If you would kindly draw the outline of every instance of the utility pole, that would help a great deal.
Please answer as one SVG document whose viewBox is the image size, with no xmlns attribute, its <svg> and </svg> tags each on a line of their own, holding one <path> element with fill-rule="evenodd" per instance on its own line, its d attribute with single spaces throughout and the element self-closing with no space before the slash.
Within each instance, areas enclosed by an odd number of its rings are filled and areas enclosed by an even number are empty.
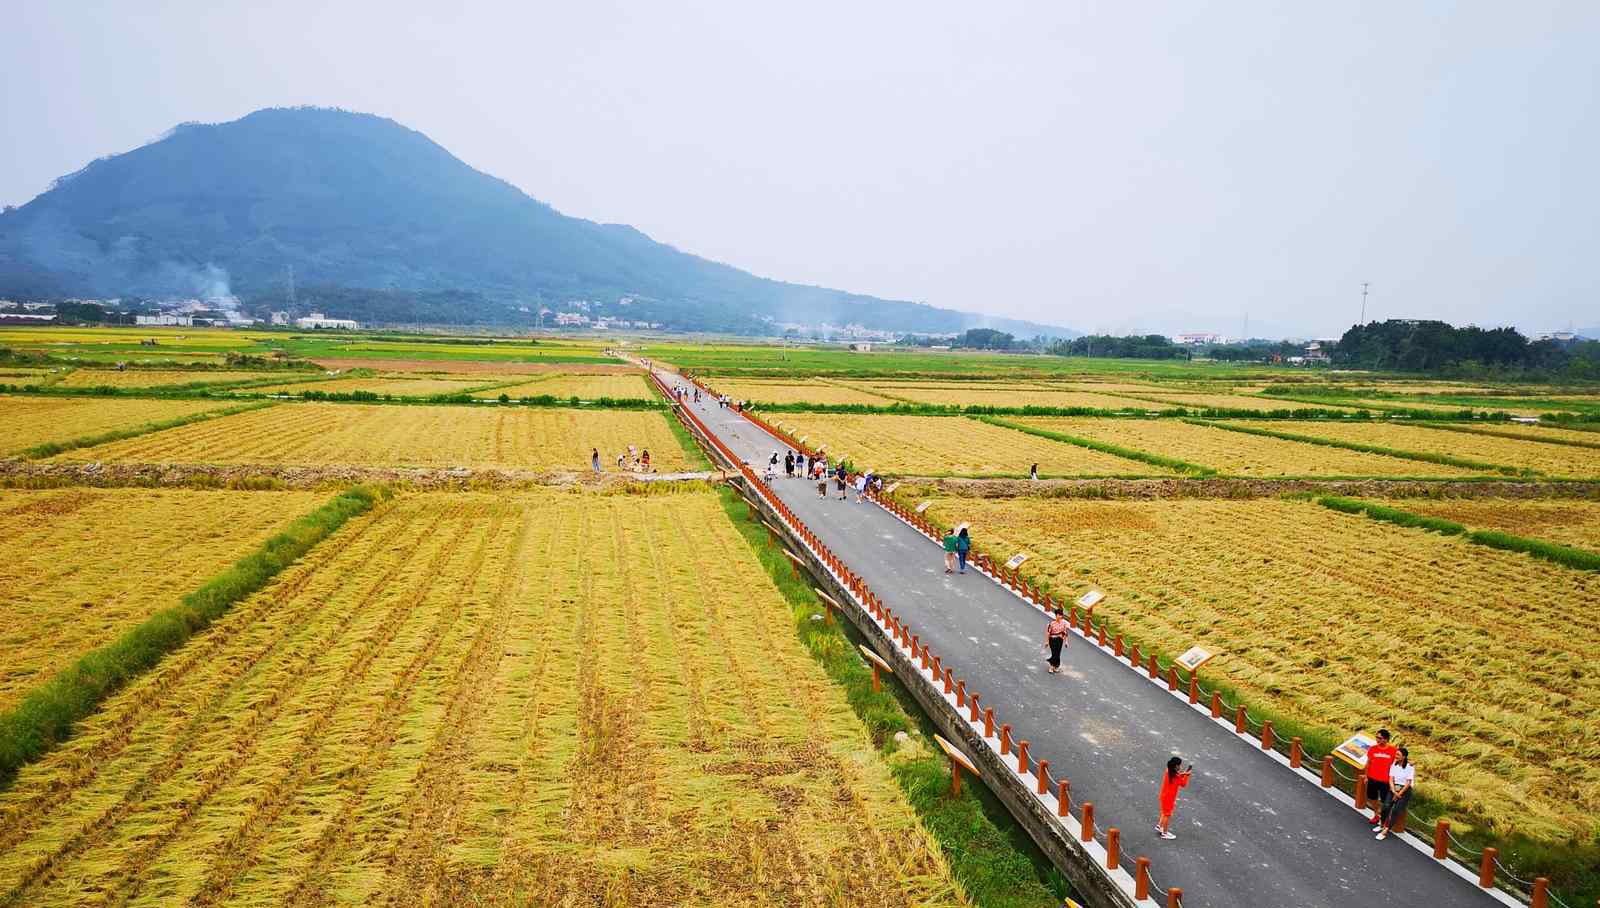
<svg viewBox="0 0 1600 908">
<path fill-rule="evenodd" d="M 294 280 L 294 270 L 292 264 L 286 265 L 287 279 L 287 300 L 290 308 L 294 307 L 296 300 L 296 294 Z"/>
<path fill-rule="evenodd" d="M 1363 281 L 1362 284 L 1363 289 L 1362 294 L 1361 319 L 1359 324 L 1363 325 L 1367 324 L 1365 315 L 1368 293 L 1368 289 L 1371 283 Z"/>
</svg>

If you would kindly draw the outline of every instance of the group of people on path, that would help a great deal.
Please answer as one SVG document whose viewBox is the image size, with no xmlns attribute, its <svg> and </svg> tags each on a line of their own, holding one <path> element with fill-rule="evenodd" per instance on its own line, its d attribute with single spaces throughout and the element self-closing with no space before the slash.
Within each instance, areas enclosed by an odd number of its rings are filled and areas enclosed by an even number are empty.
<svg viewBox="0 0 1600 908">
<path fill-rule="evenodd" d="M 852 474 L 842 462 L 831 467 L 825 456 L 790 450 L 781 455 L 776 451 L 772 452 L 764 469 L 764 478 L 769 484 L 776 479 L 780 465 L 787 479 L 801 478 L 816 481 L 818 498 L 826 498 L 830 480 L 837 486 L 838 500 L 847 500 L 849 490 L 854 490 L 857 502 L 865 501 L 868 491 L 882 492 L 882 478 L 868 471 Z"/>
<path fill-rule="evenodd" d="M 957 529 L 949 531 L 943 536 L 942 543 L 945 560 L 944 573 L 949 574 L 954 573 L 965 574 L 967 562 L 971 548 L 971 539 L 967 527 L 963 525 Z"/>
</svg>

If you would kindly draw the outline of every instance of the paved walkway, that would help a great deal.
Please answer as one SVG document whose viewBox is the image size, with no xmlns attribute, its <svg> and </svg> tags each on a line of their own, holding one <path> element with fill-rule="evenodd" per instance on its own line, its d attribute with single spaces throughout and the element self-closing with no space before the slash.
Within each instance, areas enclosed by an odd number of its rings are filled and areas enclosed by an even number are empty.
<svg viewBox="0 0 1600 908">
<path fill-rule="evenodd" d="M 1376 843 L 1365 819 L 1117 660 L 1075 637 L 1065 656 L 1063 675 L 1048 675 L 1040 649 L 1045 620 L 1038 611 L 981 574 L 945 575 L 939 547 L 875 504 L 817 498 L 814 482 L 780 478 L 772 487 L 797 515 L 951 666 L 1039 757 L 1051 760 L 1052 776 L 1071 779 L 1074 798 L 1096 802 L 1099 824 L 1121 828 L 1124 856 L 1149 855 L 1158 886 L 1183 888 L 1186 906 L 1273 906 L 1447 908 L 1500 905 L 1498 900 L 1398 838 Z M 759 469 L 781 444 L 745 418 L 708 400 L 692 407 L 723 442 Z M 1173 823 L 1176 841 L 1160 841 L 1155 834 L 1158 781 L 1167 758 L 1175 752 L 1194 762 L 1196 778 L 1182 794 Z"/>
</svg>

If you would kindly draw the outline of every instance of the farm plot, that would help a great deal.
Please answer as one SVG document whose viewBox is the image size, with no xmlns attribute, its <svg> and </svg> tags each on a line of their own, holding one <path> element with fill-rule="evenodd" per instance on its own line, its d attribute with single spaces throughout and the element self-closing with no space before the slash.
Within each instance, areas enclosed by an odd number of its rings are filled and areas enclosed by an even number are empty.
<svg viewBox="0 0 1600 908">
<path fill-rule="evenodd" d="M 1349 402 L 1331 403 L 1309 403 L 1298 401 L 1287 401 L 1240 394 L 1175 393 L 1164 392 L 1150 395 L 1146 399 L 1166 404 L 1160 408 L 1216 409 L 1251 410 L 1266 412 L 1273 412 L 1303 409 L 1353 410 L 1358 408 L 1342 405 Z"/>
<path fill-rule="evenodd" d="M 1131 408 L 1142 410 L 1160 409 L 1146 401 L 1106 394 L 1058 390 L 1047 390 L 1037 386 L 986 386 L 975 383 L 927 384 L 899 384 L 882 383 L 859 386 L 872 392 L 897 399 L 919 403 L 973 406 L 1014 407 L 1034 406 L 1066 408 L 1079 407 L 1112 410 Z"/>
<path fill-rule="evenodd" d="M 1460 523 L 1472 529 L 1495 530 L 1600 552 L 1600 502 L 1593 501 L 1458 499 L 1447 500 L 1405 499 L 1383 503 L 1396 508 Z"/>
<path fill-rule="evenodd" d="M 0 491 L 0 606 L 7 618 L 0 630 L 0 711 L 11 708 L 25 693 L 90 650 L 111 641 L 155 611 L 171 605 L 260 544 L 282 526 L 317 507 L 327 496 L 314 493 L 216 492 L 154 489 L 74 489 L 43 491 Z"/>
<path fill-rule="evenodd" d="M 654 394 L 642 375 L 636 371 L 631 374 L 608 374 L 560 373 L 531 382 L 480 392 L 480 396 L 496 397 L 503 393 L 514 399 L 546 395 L 562 398 L 576 397 L 589 400 L 605 397 L 616 399 L 652 399 Z"/>
<path fill-rule="evenodd" d="M 276 406 L 72 452 L 59 459 L 78 461 L 301 465 L 354 464 L 358 465 L 439 468 L 459 467 L 537 470 L 588 469 L 591 449 L 598 447 L 606 464 L 631 444 L 650 452 L 656 469 L 663 472 L 684 469 L 688 463 L 662 412 L 504 407 L 287 403 Z"/>
<path fill-rule="evenodd" d="M 41 444 L 66 441 L 226 408 L 226 402 L 191 400 L 154 400 L 64 397 L 0 396 L 0 456 L 11 454 Z"/>
<path fill-rule="evenodd" d="M 487 382 L 466 377 L 459 379 L 427 377 L 360 377 L 354 378 L 336 378 L 254 387 L 245 390 L 249 393 L 284 394 L 298 394 L 308 391 L 318 391 L 332 394 L 362 391 L 383 395 L 424 397 L 439 394 L 459 394 L 481 386 Z"/>
<path fill-rule="evenodd" d="M 1460 431 L 1468 431 L 1472 433 L 1524 440 L 1563 443 L 1575 443 L 1579 446 L 1589 446 L 1600 448 L 1600 432 L 1561 428 L 1542 424 L 1534 425 L 1512 423 L 1477 424 L 1457 427 Z"/>
<path fill-rule="evenodd" d="M 1073 476 L 1170 475 L 1170 470 L 962 417 L 791 413 L 772 414 L 772 419 L 814 448 L 825 444 L 829 459 L 845 456 L 856 466 L 883 472 L 922 475 L 1026 475 L 1036 462 L 1041 476 Z"/>
<path fill-rule="evenodd" d="M 787 404 L 820 404 L 824 405 L 855 404 L 885 406 L 895 403 L 890 398 L 860 388 L 819 378 L 774 382 L 745 379 L 736 380 L 718 379 L 712 386 L 716 392 L 728 395 L 735 400 L 746 400 L 756 403 Z"/>
<path fill-rule="evenodd" d="M 285 375 L 281 372 L 234 372 L 214 370 L 153 370 L 75 369 L 64 376 L 56 387 L 69 388 L 113 387 L 121 389 L 150 388 L 190 385 L 210 385 L 266 379 Z"/>
<path fill-rule="evenodd" d="M 1388 456 L 1309 445 L 1301 442 L 1242 434 L 1171 419 L 1076 418 L 1048 418 L 1028 417 L 1014 419 L 1017 423 L 1166 456 L 1214 468 L 1223 474 L 1245 476 L 1452 477 L 1474 475 L 1479 472 L 1459 467 L 1405 460 Z"/>
<path fill-rule="evenodd" d="M 1389 422 L 1343 422 L 1315 421 L 1285 426 L 1280 423 L 1242 423 L 1246 425 L 1291 432 L 1296 434 L 1429 454 L 1445 455 L 1565 477 L 1600 477 L 1600 450 L 1441 430 Z"/>
<path fill-rule="evenodd" d="M 611 904 L 943 906 L 965 903 L 843 694 L 793 637 L 791 612 L 708 492 L 666 496 L 598 496 L 544 490 L 508 495 L 411 496 L 357 519 L 105 705 L 69 743 L 24 771 L 0 799 L 0 891 L 14 905 L 183 904 L 561 905 Z"/>
<path fill-rule="evenodd" d="M 942 498 L 931 509 L 944 522 L 971 521 L 976 538 L 993 553 L 1031 552 L 1033 572 L 1061 594 L 1077 595 L 1094 585 L 1109 594 L 1100 608 L 1146 649 L 1152 644 L 1169 657 L 1197 643 L 1218 654 L 1205 673 L 1242 693 L 1248 701 L 1339 735 L 1387 724 L 1425 770 L 1430 794 L 1540 837 L 1593 836 L 1600 797 L 1600 723 L 1600 676 L 1588 659 L 1600 644 L 1600 576 L 1434 534 L 1331 511 L 1312 502 L 1187 500 L 1107 502 L 1028 498 L 1004 499 Z"/>
</svg>

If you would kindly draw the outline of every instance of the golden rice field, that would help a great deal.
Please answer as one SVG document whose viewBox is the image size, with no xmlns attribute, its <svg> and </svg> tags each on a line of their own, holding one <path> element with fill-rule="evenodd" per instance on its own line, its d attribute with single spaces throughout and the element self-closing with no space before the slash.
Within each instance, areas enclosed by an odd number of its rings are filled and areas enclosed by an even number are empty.
<svg viewBox="0 0 1600 908">
<path fill-rule="evenodd" d="M 642 374 L 636 371 L 632 373 L 560 373 L 538 380 L 482 392 L 479 396 L 497 396 L 503 392 L 514 399 L 526 396 L 550 395 L 561 398 L 597 399 L 603 397 L 618 399 L 649 399 L 656 396 Z"/>
<path fill-rule="evenodd" d="M 943 416 L 780 413 L 771 415 L 796 437 L 804 436 L 809 447 L 827 446 L 824 452 L 831 460 L 846 456 L 855 466 L 880 472 L 919 475 L 1026 475 L 1036 462 L 1041 476 L 1082 476 L 1147 475 L 1171 472 L 1162 468 L 959 416 Z"/>
<path fill-rule="evenodd" d="M 1114 395 L 1066 390 L 1046 390 L 1036 386 L 1007 386 L 989 387 L 968 383 L 941 385 L 909 385 L 875 384 L 858 386 L 896 399 L 918 403 L 970 406 L 1018 407 L 1033 406 L 1066 408 L 1078 407 L 1114 410 L 1128 408 L 1143 410 L 1156 409 L 1149 402 Z"/>
<path fill-rule="evenodd" d="M 117 388 L 149 388 L 197 384 L 216 384 L 267 379 L 285 374 L 280 372 L 250 372 L 162 370 L 75 369 L 64 376 L 56 386 L 66 388 L 83 388 L 107 386 Z"/>
<path fill-rule="evenodd" d="M 1215 469 L 1226 475 L 1274 477 L 1459 477 L 1483 473 L 1460 467 L 1434 464 L 1240 433 L 1169 419 L 1015 417 L 1011 421 L 1074 436 L 1168 456 Z"/>
<path fill-rule="evenodd" d="M 226 407 L 225 402 L 196 400 L 154 400 L 76 397 L 37 397 L 0 395 L 0 457 L 46 442 L 60 442 L 182 417 Z"/>
<path fill-rule="evenodd" d="M 1600 501 L 1541 500 L 1451 499 L 1447 500 L 1405 499 L 1383 503 L 1400 509 L 1457 522 L 1474 529 L 1496 530 L 1600 552 Z"/>
<path fill-rule="evenodd" d="M 1195 500 L 1114 501 L 940 498 L 931 510 L 942 522 L 970 521 L 978 543 L 993 553 L 1031 552 L 1031 573 L 1073 596 L 1095 586 L 1109 595 L 1097 611 L 1169 656 L 1198 643 L 1218 654 L 1201 675 L 1230 684 L 1250 701 L 1341 734 L 1387 725 L 1412 752 L 1428 791 L 1514 828 L 1549 838 L 1600 833 L 1600 722 L 1600 677 L 1591 656 L 1600 649 L 1600 576 L 1426 532 L 1332 511 L 1312 502 Z"/>
<path fill-rule="evenodd" d="M 319 391 L 327 393 L 348 393 L 362 391 L 383 395 L 423 397 L 438 394 L 458 394 L 480 386 L 485 382 L 469 379 L 461 380 L 427 377 L 357 377 L 324 379 L 254 387 L 245 390 L 249 393 L 282 394 L 298 394 L 308 391 Z"/>
<path fill-rule="evenodd" d="M 1358 408 L 1336 404 L 1281 400 L 1240 394 L 1180 393 L 1163 392 L 1149 395 L 1148 400 L 1157 404 L 1157 409 L 1181 407 L 1192 409 L 1236 409 L 1269 412 L 1313 408 L 1319 409 L 1352 411 Z"/>
<path fill-rule="evenodd" d="M 1513 423 L 1478 424 L 1458 427 L 1471 433 L 1518 439 L 1537 441 L 1575 442 L 1582 446 L 1590 446 L 1600 450 L 1600 432 L 1561 428 L 1544 425 L 1529 425 Z"/>
<path fill-rule="evenodd" d="M 764 381 L 749 379 L 717 379 L 712 386 L 718 393 L 726 394 L 735 400 L 746 400 L 756 403 L 785 404 L 856 404 L 884 406 L 894 403 L 890 399 L 855 386 L 818 378 L 787 381 Z"/>
<path fill-rule="evenodd" d="M 151 614 L 169 606 L 257 546 L 285 524 L 317 507 L 328 496 L 314 493 L 217 492 L 168 489 L 77 489 L 42 491 L 0 491 L 0 599 L 6 619 L 0 626 L 0 712 L 12 707 L 23 695 L 89 650 L 110 642 Z"/>
<path fill-rule="evenodd" d="M 338 464 L 433 468 L 487 468 L 533 470 L 589 470 L 591 448 L 599 447 L 604 468 L 614 468 L 616 455 L 631 445 L 650 451 L 655 469 L 664 473 L 688 467 L 683 451 L 661 411 L 585 410 L 484 406 L 371 405 L 324 403 L 284 403 L 279 405 L 63 454 L 58 460 L 175 463 L 318 465 Z"/>
<path fill-rule="evenodd" d="M 1265 422 L 1244 424 L 1290 432 L 1300 435 L 1386 447 L 1404 451 L 1447 455 L 1504 466 L 1533 470 L 1554 476 L 1591 478 L 1600 476 L 1600 450 L 1436 429 L 1424 426 L 1398 424 L 1392 421 L 1370 422 L 1342 422 L 1316 421 L 1285 425 Z"/>
<path fill-rule="evenodd" d="M 966 902 L 845 697 L 795 638 L 789 609 L 709 492 L 666 496 L 599 496 L 545 490 L 510 494 L 413 495 L 361 516 L 105 704 L 67 744 L 25 769 L 0 797 L 0 896 L 15 905 L 445 905 L 960 906 Z"/>
</svg>

